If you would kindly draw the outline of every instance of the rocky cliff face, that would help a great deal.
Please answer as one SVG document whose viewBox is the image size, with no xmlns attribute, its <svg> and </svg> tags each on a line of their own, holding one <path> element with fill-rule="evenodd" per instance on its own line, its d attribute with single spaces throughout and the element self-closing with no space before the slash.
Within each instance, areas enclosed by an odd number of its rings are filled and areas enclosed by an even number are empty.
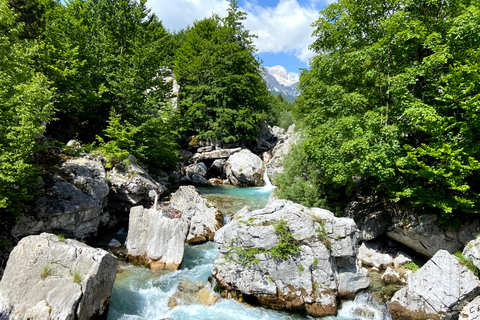
<svg viewBox="0 0 480 320">
<path fill-rule="evenodd" d="M 105 170 L 101 162 L 93 158 L 85 157 L 84 158 L 70 159 L 60 165 L 58 172 L 54 173 L 52 177 L 42 181 L 40 193 L 33 203 L 26 206 L 25 211 L 16 222 L 11 232 L 14 237 L 21 238 L 25 236 L 47 232 L 60 233 L 66 236 L 81 239 L 95 235 L 103 219 L 105 214 L 104 209 L 106 197 L 109 191 Z"/>
<path fill-rule="evenodd" d="M 368 287 L 370 282 L 367 270 L 362 268 L 357 259 L 357 228 L 352 219 L 336 218 L 328 211 L 316 208 L 309 208 L 284 200 L 277 200 L 263 209 L 254 211 L 244 208 L 236 214 L 234 220 L 218 231 L 215 240 L 220 250 L 213 268 L 213 275 L 217 280 L 224 297 L 235 297 L 257 302 L 264 306 L 276 309 L 286 309 L 306 312 L 314 316 L 336 315 L 337 311 L 337 297 L 352 297 L 358 290 Z"/>
</svg>

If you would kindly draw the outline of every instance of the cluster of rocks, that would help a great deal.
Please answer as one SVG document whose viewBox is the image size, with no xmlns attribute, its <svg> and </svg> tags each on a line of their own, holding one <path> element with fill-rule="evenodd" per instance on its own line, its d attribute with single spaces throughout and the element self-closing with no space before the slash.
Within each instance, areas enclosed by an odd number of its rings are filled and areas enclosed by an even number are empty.
<svg viewBox="0 0 480 320">
<path fill-rule="evenodd" d="M 294 125 L 287 131 L 278 127 L 271 128 L 265 123 L 263 123 L 260 137 L 256 145 L 245 147 L 245 145 L 235 144 L 226 145 L 216 141 L 197 141 L 192 138 L 192 142 L 190 149 L 182 151 L 182 168 L 177 176 L 181 183 L 200 185 L 230 184 L 238 186 L 262 186 L 264 183 L 264 175 L 267 168 L 273 177 L 282 170 L 280 163 L 281 157 L 289 152 L 291 144 L 295 141 L 294 136 Z"/>
<path fill-rule="evenodd" d="M 129 223 L 129 229 L 126 244 L 128 260 L 138 264 L 146 264 L 152 269 L 167 269 L 174 270 L 179 268 L 183 260 L 185 242 L 193 244 L 198 244 L 213 240 L 215 233 L 222 225 L 222 213 L 203 198 L 193 186 L 182 186 L 172 195 L 171 200 L 165 207 L 159 210 L 155 208 L 149 209 L 138 206 L 131 209 Z"/>
</svg>

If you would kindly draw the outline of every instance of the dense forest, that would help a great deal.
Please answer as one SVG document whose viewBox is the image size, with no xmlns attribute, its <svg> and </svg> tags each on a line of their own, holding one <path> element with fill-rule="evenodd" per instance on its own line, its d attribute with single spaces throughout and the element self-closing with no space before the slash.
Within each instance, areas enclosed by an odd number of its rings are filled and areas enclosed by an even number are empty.
<svg viewBox="0 0 480 320">
<path fill-rule="evenodd" d="M 146 0 L 0 0 L 0 211 L 3 217 L 14 215 L 34 196 L 34 188 L 45 165 L 40 154 L 47 148 L 64 145 L 71 139 L 78 139 L 88 152 L 103 153 L 109 166 L 125 161 L 130 153 L 151 168 L 170 170 L 176 166 L 179 151 L 194 135 L 198 139 L 213 139 L 227 143 L 256 139 L 261 120 L 287 128 L 295 120 L 303 138 L 285 160 L 285 172 L 275 180 L 278 195 L 309 206 L 323 206 L 341 215 L 346 201 L 362 189 L 377 194 L 386 202 L 406 201 L 423 210 L 437 213 L 442 224 L 478 212 L 480 203 L 480 36 L 480 1 L 408 0 L 342 0 L 326 6 L 313 26 L 314 43 L 310 47 L 317 54 L 310 62 L 310 69 L 302 71 L 299 88 L 301 94 L 293 104 L 268 93 L 251 33 L 242 26 L 246 14 L 238 9 L 238 0 L 231 0 L 226 18 L 215 15 L 200 21 L 192 21 L 192 26 L 177 32 L 168 31 L 146 5 Z M 177 103 L 172 92 L 172 75 L 180 86 Z"/>
<path fill-rule="evenodd" d="M 438 214 L 443 224 L 480 212 L 480 170 L 480 1 L 412 1 L 384 0 L 376 1 L 340 0 L 325 7 L 314 26 L 315 40 L 311 47 L 317 54 L 311 61 L 311 68 L 302 72 L 300 80 L 300 95 L 293 113 L 305 132 L 304 139 L 286 163 L 287 172 L 277 180 L 282 196 L 312 206 L 325 206 L 340 213 L 345 199 L 364 189 L 375 193 L 387 202 L 405 201 L 425 212 Z"/>
<path fill-rule="evenodd" d="M 251 35 L 241 24 L 246 15 L 238 9 L 237 1 L 231 1 L 227 16 L 223 18 L 215 15 L 200 21 L 195 21 L 191 27 L 176 33 L 168 32 L 146 6 L 146 0 L 74 0 L 63 2 L 52 0 L 0 0 L 0 202 L 0 210 L 16 214 L 34 194 L 33 188 L 47 165 L 40 155 L 46 148 L 63 147 L 71 139 L 78 139 L 88 152 L 101 153 L 107 158 L 107 167 L 127 159 L 127 154 L 132 154 L 151 168 L 170 169 L 175 167 L 182 142 L 192 136 L 233 142 L 256 138 L 260 120 L 268 119 L 275 121 L 282 108 L 288 103 L 269 94 L 261 75 L 260 61 L 256 57 Z M 178 95 L 178 105 L 173 101 L 172 82 L 167 80 L 174 76 L 182 89 Z M 39 141 L 41 134 L 49 141 Z"/>
</svg>

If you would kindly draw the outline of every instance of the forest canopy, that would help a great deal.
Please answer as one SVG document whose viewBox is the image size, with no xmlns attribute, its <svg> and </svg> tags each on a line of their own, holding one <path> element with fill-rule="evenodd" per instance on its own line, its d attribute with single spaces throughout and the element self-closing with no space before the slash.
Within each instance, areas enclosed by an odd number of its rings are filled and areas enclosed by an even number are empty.
<svg viewBox="0 0 480 320">
<path fill-rule="evenodd" d="M 375 192 L 388 201 L 407 201 L 418 207 L 438 214 L 442 222 L 471 213 L 478 213 L 480 202 L 479 194 L 480 162 L 480 36 L 480 1 L 428 1 L 382 0 L 378 1 L 340 0 L 321 11 L 321 16 L 314 24 L 315 41 L 310 48 L 318 54 L 311 60 L 311 69 L 302 71 L 299 88 L 301 92 L 294 114 L 305 130 L 305 139 L 288 161 L 286 173 L 277 179 L 279 194 L 309 205 L 325 205 L 340 213 L 345 201 L 363 187 Z"/>
<path fill-rule="evenodd" d="M 87 150 L 103 154 L 108 168 L 122 162 L 128 162 L 127 155 L 132 154 L 151 169 L 172 170 L 177 164 L 180 145 L 192 135 L 230 142 L 256 138 L 261 120 L 281 103 L 272 103 L 261 75 L 260 61 L 256 57 L 251 34 L 241 25 L 246 13 L 238 11 L 238 1 L 231 0 L 228 15 L 224 18 L 214 15 L 201 21 L 193 21 L 193 27 L 173 33 L 168 31 L 146 5 L 147 0 L 0 0 L 0 120 L 0 211 L 18 212 L 24 204 L 34 196 L 34 188 L 48 164 L 42 163 L 37 156 L 42 149 L 63 146 L 71 139 L 77 139 Z M 171 81 L 173 74 L 182 88 L 176 104 Z"/>
</svg>

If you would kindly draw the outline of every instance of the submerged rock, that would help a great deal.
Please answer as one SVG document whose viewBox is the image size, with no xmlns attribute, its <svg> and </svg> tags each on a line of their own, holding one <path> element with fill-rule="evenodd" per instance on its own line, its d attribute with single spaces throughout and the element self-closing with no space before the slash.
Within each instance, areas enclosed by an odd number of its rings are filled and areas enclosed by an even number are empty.
<svg viewBox="0 0 480 320">
<path fill-rule="evenodd" d="M 230 156 L 226 162 L 225 167 L 226 176 L 233 185 L 242 186 L 260 186 L 264 185 L 263 176 L 265 168 L 261 159 L 256 155 L 247 149 L 242 149 L 242 150 Z"/>
<path fill-rule="evenodd" d="M 219 297 L 213 293 L 213 292 L 206 282 L 201 281 L 197 282 L 193 282 L 188 280 L 181 280 L 177 288 L 178 290 L 173 296 L 169 298 L 168 305 L 171 308 L 175 307 L 179 305 L 187 305 L 198 304 L 208 306 L 215 304 L 219 299 Z"/>
<path fill-rule="evenodd" d="M 89 157 L 68 160 L 60 165 L 58 172 L 54 173 L 52 178 L 42 181 L 38 195 L 32 204 L 26 206 L 24 212 L 16 221 L 11 233 L 14 237 L 21 238 L 25 236 L 47 232 L 60 233 L 68 237 L 82 239 L 96 235 L 98 229 L 102 222 L 106 197 L 109 191 L 105 170 L 101 162 Z"/>
<path fill-rule="evenodd" d="M 478 278 L 469 270 L 464 266 L 453 256 L 445 250 L 439 250 L 425 265 L 410 276 L 406 287 L 396 292 L 391 301 L 389 308 L 392 315 L 393 319 L 454 319 L 458 318 L 460 310 L 480 292 L 480 284 Z"/>
<path fill-rule="evenodd" d="M 110 297 L 117 271 L 117 259 L 104 250 L 92 248 L 80 242 L 69 239 L 62 241 L 52 234 L 43 233 L 37 236 L 30 236 L 22 239 L 14 249 L 11 254 L 0 285 L 0 318 L 12 320 L 21 319 L 52 319 L 67 320 L 106 319 L 109 305 Z"/>
<path fill-rule="evenodd" d="M 179 268 L 183 260 L 184 250 L 184 245 L 188 230 L 188 220 L 179 213 L 169 209 L 163 209 L 159 211 L 154 209 L 145 209 L 141 206 L 131 208 L 130 214 L 129 229 L 126 244 L 128 260 L 138 264 L 147 264 L 152 270 L 163 269 L 175 270 Z"/>
<path fill-rule="evenodd" d="M 194 186 L 181 186 L 172 196 L 170 202 L 171 206 L 178 211 L 189 220 L 190 224 L 186 241 L 191 244 L 198 244 L 213 240 L 216 232 L 221 226 L 222 216 L 221 212 L 200 195 Z"/>
<path fill-rule="evenodd" d="M 277 200 L 263 209 L 252 211 L 247 208 L 240 210 L 232 221 L 218 231 L 215 240 L 219 248 L 219 252 L 215 261 L 212 273 L 216 279 L 224 297 L 235 297 L 250 301 L 256 301 L 266 307 L 302 311 L 314 316 L 336 315 L 337 311 L 337 297 L 351 297 L 359 290 L 369 286 L 368 270 L 362 268 L 357 258 L 357 229 L 353 219 L 335 218 L 332 213 L 322 209 L 305 207 L 286 200 Z"/>
</svg>

